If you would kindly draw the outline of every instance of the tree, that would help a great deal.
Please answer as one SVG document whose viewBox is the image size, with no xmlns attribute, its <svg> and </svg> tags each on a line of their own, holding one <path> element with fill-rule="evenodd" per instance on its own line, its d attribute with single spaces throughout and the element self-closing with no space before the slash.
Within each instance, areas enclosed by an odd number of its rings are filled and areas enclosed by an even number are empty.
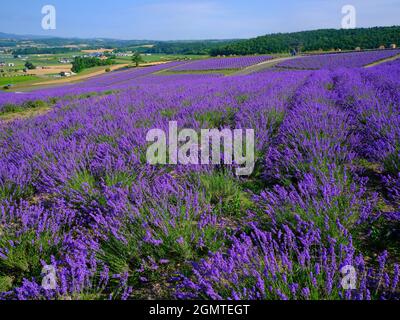
<svg viewBox="0 0 400 320">
<path fill-rule="evenodd" d="M 33 70 L 36 69 L 36 65 L 35 67 L 31 62 L 27 61 L 25 64 L 25 68 L 29 70 Z"/>
<path fill-rule="evenodd" d="M 145 62 L 144 61 L 141 55 L 139 54 L 141 53 L 135 52 L 132 57 L 132 62 L 136 63 L 135 64 L 137 68 L 141 62 Z"/>
<path fill-rule="evenodd" d="M 310 51 L 329 51 L 332 49 L 353 50 L 357 47 L 365 49 L 375 49 L 381 46 L 389 47 L 393 43 L 400 43 L 400 26 L 395 26 L 391 27 L 380 27 L 352 29 L 351 30 L 343 29 L 338 30 L 334 29 L 317 30 L 291 33 L 284 33 L 272 34 L 247 40 L 241 40 L 209 50 L 212 56 L 238 54 L 236 55 L 257 54 L 265 54 L 287 52 L 293 50 L 305 52 Z"/>
<path fill-rule="evenodd" d="M 77 73 L 78 73 L 85 69 L 94 67 L 99 66 L 106 66 L 113 65 L 115 62 L 112 60 L 106 59 L 108 60 L 102 60 L 95 57 L 75 57 L 75 58 L 72 64 L 72 68 L 71 71 Z"/>
</svg>

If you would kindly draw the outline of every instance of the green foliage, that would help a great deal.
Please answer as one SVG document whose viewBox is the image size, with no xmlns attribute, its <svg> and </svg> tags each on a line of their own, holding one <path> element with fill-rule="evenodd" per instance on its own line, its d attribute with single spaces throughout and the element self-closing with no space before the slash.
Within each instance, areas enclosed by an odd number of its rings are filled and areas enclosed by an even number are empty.
<svg viewBox="0 0 400 320">
<path fill-rule="evenodd" d="M 135 52 L 132 57 L 132 62 L 134 62 L 136 66 L 137 67 L 138 67 L 140 63 L 144 62 L 144 61 L 140 53 L 136 52 Z"/>
<path fill-rule="evenodd" d="M 169 54 L 192 55 L 208 55 L 211 49 L 216 48 L 222 45 L 226 45 L 232 42 L 232 40 L 208 40 L 203 41 L 174 41 L 160 42 L 156 42 L 153 47 L 149 48 L 144 48 L 140 51 L 146 53 L 159 54 Z"/>
<path fill-rule="evenodd" d="M 0 242 L 0 247 L 2 250 L 7 252 L 5 259 L 0 259 L 0 292 L 7 290 L 15 286 L 21 285 L 23 278 L 40 277 L 42 269 L 42 265 L 41 260 L 50 262 L 51 256 L 57 256 L 58 248 L 52 244 L 53 234 L 47 233 L 43 233 L 39 235 L 34 232 L 28 232 L 18 237 L 8 234 L 1 237 Z"/>
<path fill-rule="evenodd" d="M 381 216 L 370 224 L 364 226 L 364 229 L 361 237 L 356 238 L 356 241 L 361 243 L 358 245 L 362 246 L 363 250 L 370 253 L 388 251 L 390 256 L 397 257 L 400 255 L 399 238 L 400 223 L 397 221 L 392 221 L 388 219 L 384 216 Z"/>
<path fill-rule="evenodd" d="M 166 110 L 162 110 L 160 113 L 162 116 L 168 119 L 172 119 L 176 114 L 176 110 L 172 109 L 164 109 Z"/>
<path fill-rule="evenodd" d="M 76 49 L 74 48 L 59 47 L 51 48 L 46 48 L 31 47 L 27 48 L 20 48 L 13 51 L 13 55 L 20 55 L 41 54 L 57 54 L 68 53 L 76 51 Z"/>
<path fill-rule="evenodd" d="M 357 47 L 365 49 L 375 49 L 382 45 L 388 47 L 392 44 L 396 44 L 400 43 L 400 27 L 392 27 L 361 28 L 349 30 L 341 29 L 340 30 L 330 29 L 290 33 L 283 33 L 267 35 L 247 40 L 240 41 L 213 49 L 209 52 L 212 56 L 223 55 L 243 55 L 254 54 L 277 53 L 289 52 L 291 49 L 295 49 L 305 51 L 314 51 L 321 50 L 328 51 L 334 49 L 353 50 Z"/>
<path fill-rule="evenodd" d="M 13 183 L 4 183 L 0 188 L 0 200 L 13 198 L 11 199 L 21 199 L 26 198 L 32 196 L 35 192 L 35 190 L 33 186 L 28 186 L 24 188 L 18 186 Z"/>
<path fill-rule="evenodd" d="M 195 119 L 200 122 L 202 127 L 213 128 L 218 128 L 229 127 L 233 125 L 235 121 L 235 115 L 237 110 L 234 108 L 228 108 L 224 111 L 213 110 L 211 111 L 207 111 L 203 113 L 195 113 Z"/>
<path fill-rule="evenodd" d="M 23 74 L 25 75 L 9 76 L 0 76 L 0 86 L 3 86 L 4 84 L 4 89 L 9 89 L 8 85 L 15 85 L 19 83 L 31 81 L 41 79 L 39 77 Z"/>
<path fill-rule="evenodd" d="M 27 61 L 25 64 L 25 68 L 29 70 L 33 70 L 36 69 L 36 66 L 31 63 L 32 62 Z"/>
<path fill-rule="evenodd" d="M 228 175 L 220 172 L 216 172 L 209 175 L 200 175 L 201 188 L 204 190 L 206 200 L 216 208 L 223 216 L 230 217 L 236 217 L 245 215 L 247 210 L 252 207 L 252 202 L 247 193 L 243 191 L 239 181 Z"/>
<path fill-rule="evenodd" d="M 82 125 L 78 123 L 79 124 L 72 125 L 69 127 L 62 130 L 62 135 L 66 138 L 71 137 L 75 132 L 81 128 L 82 128 Z"/>
<path fill-rule="evenodd" d="M 86 186 L 90 188 L 90 189 L 94 189 L 96 186 L 96 179 L 89 171 L 85 170 L 79 172 L 69 180 L 68 185 L 68 187 L 76 191 L 80 192 L 84 192 L 84 186 Z"/>
<path fill-rule="evenodd" d="M 4 105 L 0 110 L 0 115 L 4 114 L 20 112 L 24 111 L 28 109 L 35 109 L 44 108 L 48 107 L 48 103 L 44 101 L 40 100 L 37 100 L 33 101 L 27 101 L 21 104 L 22 105 L 8 104 Z"/>
<path fill-rule="evenodd" d="M 43 108 L 48 107 L 48 103 L 42 100 L 33 100 L 31 101 L 27 101 L 22 104 L 22 106 L 25 110 L 26 109 Z"/>
<path fill-rule="evenodd" d="M 5 292 L 11 289 L 12 288 L 13 278 L 12 278 L 9 276 L 0 276 L 0 292 Z"/>
<path fill-rule="evenodd" d="M 392 175 L 397 175 L 400 169 L 400 144 L 398 144 L 395 151 L 388 155 L 384 161 L 384 165 L 385 171 Z"/>
<path fill-rule="evenodd" d="M 120 185 L 124 187 L 130 187 L 135 181 L 137 177 L 137 173 L 133 172 L 116 172 L 114 173 L 107 173 L 104 180 L 106 185 L 111 187 L 112 186 Z"/>
<path fill-rule="evenodd" d="M 115 62 L 114 61 L 110 59 L 104 60 L 94 57 L 75 57 L 75 58 L 72 64 L 73 66 L 71 70 L 76 73 L 78 73 L 84 70 L 85 69 L 98 66 L 106 66 L 115 64 Z"/>
<path fill-rule="evenodd" d="M 0 110 L 0 114 L 8 113 L 12 113 L 21 111 L 23 110 L 21 106 L 16 105 L 12 104 L 5 104 Z"/>
<path fill-rule="evenodd" d="M 249 98 L 250 97 L 246 94 L 242 94 L 244 95 L 237 96 L 236 99 L 239 105 L 240 105 L 246 102 Z"/>
</svg>

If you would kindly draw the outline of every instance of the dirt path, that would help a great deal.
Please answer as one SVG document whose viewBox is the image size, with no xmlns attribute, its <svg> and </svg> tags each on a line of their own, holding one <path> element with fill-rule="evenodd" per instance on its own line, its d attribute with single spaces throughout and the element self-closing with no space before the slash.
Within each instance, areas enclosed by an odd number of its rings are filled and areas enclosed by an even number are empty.
<svg viewBox="0 0 400 320">
<path fill-rule="evenodd" d="M 246 68 L 231 74 L 230 76 L 243 75 L 247 75 L 256 72 L 266 69 L 271 68 L 275 66 L 281 62 L 289 60 L 299 58 L 297 57 L 286 57 L 282 58 L 278 58 L 266 61 Z"/>
<path fill-rule="evenodd" d="M 364 68 L 368 68 L 376 66 L 386 62 L 393 61 L 400 58 L 400 54 L 399 54 L 397 55 L 396 55 L 387 59 L 381 60 L 368 65 L 364 66 Z"/>
</svg>

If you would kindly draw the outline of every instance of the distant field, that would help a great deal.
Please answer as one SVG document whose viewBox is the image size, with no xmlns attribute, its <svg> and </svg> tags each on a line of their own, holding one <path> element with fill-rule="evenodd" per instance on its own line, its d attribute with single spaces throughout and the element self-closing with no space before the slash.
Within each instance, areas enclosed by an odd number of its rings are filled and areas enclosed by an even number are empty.
<svg viewBox="0 0 400 320">
<path fill-rule="evenodd" d="M 35 76 L 16 76 L 14 77 L 0 77 L 0 86 L 4 86 L 9 84 L 13 84 L 14 85 L 20 83 L 38 80 L 41 79 Z"/>
<path fill-rule="evenodd" d="M 47 67 L 43 69 L 39 69 L 29 70 L 26 72 L 31 75 L 47 75 L 58 74 L 61 72 L 71 72 L 72 65 L 70 64 L 66 64 L 64 65 L 59 65 L 45 66 Z"/>
<path fill-rule="evenodd" d="M 115 49 L 97 49 L 95 50 L 82 50 L 83 53 L 87 54 L 99 52 L 103 53 L 110 52 L 111 52 Z"/>
<path fill-rule="evenodd" d="M 273 56 L 261 55 L 263 56 L 248 56 L 236 57 L 216 58 L 206 59 L 189 63 L 184 64 L 177 67 L 172 70 L 174 71 L 195 71 L 218 70 L 222 70 L 243 69 L 250 66 L 265 62 L 274 58 Z"/>
<path fill-rule="evenodd" d="M 181 59 L 185 59 L 196 60 L 208 58 L 208 56 L 200 55 L 173 55 L 157 54 L 153 54 L 148 56 L 147 55 L 143 55 L 142 57 L 145 63 L 159 62 L 166 61 L 171 61 Z M 126 63 L 131 61 L 133 57 L 119 57 L 115 60 L 120 63 Z"/>
<path fill-rule="evenodd" d="M 28 61 L 32 63 L 36 66 L 43 66 L 64 65 L 59 62 L 59 59 L 63 58 L 67 58 L 72 59 L 73 56 L 78 55 L 83 55 L 83 52 L 68 52 L 70 53 L 58 54 L 39 54 L 23 56 L 24 60 L 19 58 L 15 58 L 10 54 L 6 54 L 0 55 L 0 61 L 3 61 L 7 63 L 15 63 L 15 68 L 19 69 L 23 69 L 26 62 Z M 8 69 L 9 67 L 4 68 Z"/>
<path fill-rule="evenodd" d="M 352 68 L 359 68 L 381 61 L 395 57 L 400 54 L 400 50 L 375 50 L 377 51 L 354 52 L 338 53 L 332 54 L 314 55 L 304 56 L 297 59 L 287 60 L 277 65 L 278 68 L 295 69 L 308 70 L 329 69 L 334 70 L 341 67 Z"/>
<path fill-rule="evenodd" d="M 86 50 L 88 51 L 76 52 L 72 52 L 60 54 L 42 54 L 28 55 L 23 57 L 26 59 L 15 58 L 10 54 L 4 54 L 0 55 L 0 61 L 7 63 L 14 63 L 16 67 L 4 67 L 5 70 L 12 69 L 17 69 L 22 70 L 26 62 L 28 61 L 32 63 L 36 66 L 67 66 L 58 62 L 62 58 L 73 59 L 73 56 L 83 55 L 88 53 L 95 52 L 94 50 Z M 167 61 L 171 61 L 181 59 L 195 60 L 204 59 L 209 56 L 195 55 L 173 55 L 157 54 L 153 54 L 148 56 L 143 54 L 143 59 L 145 63 L 149 63 Z M 118 64 L 124 64 L 131 63 L 132 57 L 117 57 L 116 62 Z"/>
<path fill-rule="evenodd" d="M 207 70 L 187 71 L 176 71 L 172 69 L 170 70 L 162 71 L 157 74 L 162 75 L 178 75 L 180 74 L 185 75 L 183 74 L 192 75 L 212 74 L 217 74 L 230 75 L 238 71 L 235 69 L 229 69 L 211 70 Z"/>
<path fill-rule="evenodd" d="M 166 61 L 172 60 L 183 59 L 197 60 L 202 59 L 208 58 L 210 56 L 200 55 L 172 55 L 158 54 L 154 54 L 150 56 L 145 56 L 143 57 L 146 62 Z"/>
</svg>

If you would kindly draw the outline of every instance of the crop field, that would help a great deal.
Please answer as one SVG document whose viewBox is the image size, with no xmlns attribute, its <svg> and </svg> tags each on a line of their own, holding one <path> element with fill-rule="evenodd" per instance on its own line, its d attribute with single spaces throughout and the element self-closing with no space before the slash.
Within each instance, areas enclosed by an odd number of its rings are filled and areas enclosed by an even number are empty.
<svg viewBox="0 0 400 320">
<path fill-rule="evenodd" d="M 221 58 L 205 59 L 182 65 L 174 68 L 173 71 L 197 71 L 214 70 L 241 69 L 267 61 L 273 59 L 273 56 L 250 56 L 248 57 L 243 57 Z"/>
<path fill-rule="evenodd" d="M 158 54 L 151 54 L 149 55 L 142 55 L 142 57 L 145 63 L 147 63 L 160 62 L 160 61 L 164 62 L 176 60 L 195 60 L 204 59 L 208 57 L 204 55 L 192 55 L 188 56 L 188 55 Z M 130 62 L 132 58 L 132 57 L 128 56 L 126 57 L 117 57 L 116 61 L 119 62 L 123 63 Z"/>
<path fill-rule="evenodd" d="M 400 58 L 368 68 L 361 67 L 394 56 L 399 51 L 381 51 L 295 58 L 281 62 L 281 68 L 269 69 L 246 75 L 223 75 L 225 69 L 242 69 L 274 58 L 267 56 L 207 59 L 196 62 L 178 61 L 150 67 L 113 72 L 79 83 L 21 93 L 0 92 L 0 299 L 103 300 L 107 299 L 306 300 L 400 300 Z M 251 176 L 235 176 L 235 164 L 205 165 L 150 165 L 146 160 L 148 130 L 158 128 L 167 133 L 170 121 L 176 121 L 179 129 L 190 128 L 197 132 L 209 128 L 227 129 L 250 128 L 255 131 L 255 167 Z M 43 267 L 53 266 L 58 279 L 52 289 L 42 287 Z M 357 275 L 357 285 L 349 288 L 344 285 L 344 270 L 350 266 Z M 220 70 L 222 73 L 168 74 L 172 71 Z M 20 111 L 46 110 L 30 117 L 17 117 Z M 13 121 L 2 121 L 1 115 L 17 114 Z M 319 70 L 289 70 L 283 68 Z"/>
<path fill-rule="evenodd" d="M 327 69 L 334 70 L 341 67 L 352 68 L 358 68 L 366 66 L 376 62 L 390 58 L 400 54 L 400 50 L 381 50 L 379 51 L 357 52 L 345 53 L 341 53 L 309 56 L 283 62 L 277 65 L 277 67 L 292 69 L 299 69 L 312 70 Z"/>
<path fill-rule="evenodd" d="M 70 53 L 58 54 L 37 54 L 23 55 L 23 59 L 19 58 L 15 58 L 10 54 L 0 54 L 0 61 L 3 61 L 7 63 L 15 63 L 16 68 L 23 69 L 26 62 L 28 61 L 32 63 L 36 66 L 51 66 L 60 65 L 59 60 L 63 58 L 73 59 L 73 56 L 84 55 L 80 52 L 68 52 Z"/>
<path fill-rule="evenodd" d="M 34 76 L 30 75 L 19 75 L 21 76 L 7 77 L 0 77 L 0 86 L 2 86 L 10 84 L 14 84 L 23 82 L 27 82 L 35 80 L 39 79 L 38 78 Z"/>
</svg>

